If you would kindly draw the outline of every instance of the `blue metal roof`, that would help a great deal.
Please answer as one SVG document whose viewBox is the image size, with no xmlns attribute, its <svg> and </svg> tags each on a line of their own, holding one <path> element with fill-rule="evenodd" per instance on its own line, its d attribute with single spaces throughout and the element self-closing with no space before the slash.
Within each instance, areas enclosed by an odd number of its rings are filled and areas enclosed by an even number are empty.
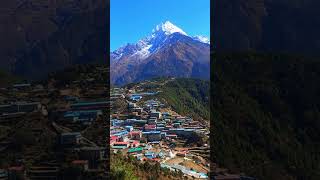
<svg viewBox="0 0 320 180">
<path fill-rule="evenodd" d="M 150 131 L 146 132 L 142 132 L 142 134 L 160 134 L 162 132 L 158 131 Z"/>
<path fill-rule="evenodd" d="M 156 153 L 153 152 L 145 152 L 145 156 L 152 156 Z"/>
<path fill-rule="evenodd" d="M 120 136 L 130 133 L 128 131 L 124 130 L 123 131 L 119 131 L 111 132 L 112 135 L 116 136 Z"/>
<path fill-rule="evenodd" d="M 94 115 L 98 113 L 102 113 L 102 111 L 100 110 L 85 110 L 83 111 L 68 111 L 64 113 L 64 117 L 76 117 L 82 115 Z"/>
</svg>

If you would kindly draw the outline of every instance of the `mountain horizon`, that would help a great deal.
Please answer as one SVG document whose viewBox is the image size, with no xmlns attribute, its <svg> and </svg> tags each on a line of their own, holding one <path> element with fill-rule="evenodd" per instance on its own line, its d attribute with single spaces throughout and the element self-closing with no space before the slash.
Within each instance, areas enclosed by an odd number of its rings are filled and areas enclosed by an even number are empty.
<svg viewBox="0 0 320 180">
<path fill-rule="evenodd" d="M 110 55 L 110 66 L 111 84 L 122 85 L 128 83 L 135 82 L 151 78 L 164 76 L 181 77 L 192 77 L 204 79 L 209 79 L 210 45 L 209 39 L 201 35 L 195 36 L 191 36 L 168 20 L 159 24 L 153 29 L 151 34 L 139 40 L 137 43 L 133 44 L 128 43 L 114 51 Z"/>
<path fill-rule="evenodd" d="M 199 41 L 210 44 L 210 37 L 204 36 L 206 35 L 197 34 L 192 36 L 188 35 L 185 31 L 173 23 L 169 20 L 166 20 L 161 22 L 153 28 L 151 32 L 153 33 L 162 29 L 164 31 L 168 31 L 165 33 L 169 33 L 171 34 L 175 32 L 178 32 L 187 36 L 189 36 Z M 112 53 L 126 46 L 132 44 L 136 44 L 132 42 L 127 42 L 115 49 L 110 49 L 111 54 Z M 145 36 L 145 39 L 147 37 L 151 35 L 150 34 Z M 140 40 L 144 39 L 144 38 L 140 38 L 141 39 L 136 42 L 142 41 Z"/>
</svg>

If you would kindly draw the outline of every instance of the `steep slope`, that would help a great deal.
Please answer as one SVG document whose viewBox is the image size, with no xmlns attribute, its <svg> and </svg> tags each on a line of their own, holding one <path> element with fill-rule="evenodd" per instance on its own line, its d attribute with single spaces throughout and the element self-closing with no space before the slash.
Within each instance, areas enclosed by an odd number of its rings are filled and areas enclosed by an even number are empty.
<svg viewBox="0 0 320 180">
<path fill-rule="evenodd" d="M 207 43 L 203 43 L 206 39 L 203 38 L 199 40 L 189 36 L 183 31 L 168 21 L 157 26 L 151 35 L 141 40 L 136 44 L 129 44 L 111 53 L 111 66 L 110 71 L 112 83 L 120 85 L 131 82 L 135 82 L 156 77 L 166 76 L 181 77 L 193 77 L 205 79 L 209 79 L 210 69 L 209 71 L 210 45 Z"/>
<path fill-rule="evenodd" d="M 159 97 L 164 99 L 174 110 L 180 114 L 191 116 L 197 120 L 204 121 L 202 120 L 208 121 L 210 120 L 209 111 L 210 113 L 209 106 L 209 92 L 210 94 L 209 85 L 209 81 L 202 80 L 196 79 L 183 78 L 179 78 L 167 83 L 161 88 L 162 92 L 159 93 Z"/>
<path fill-rule="evenodd" d="M 212 131 L 215 150 L 212 155 L 217 163 L 233 171 L 242 172 L 261 179 L 306 179 L 315 180 L 320 178 L 319 160 L 320 150 L 319 140 L 320 118 L 319 114 L 320 104 L 320 88 L 319 84 L 320 76 L 319 72 L 320 66 L 319 60 L 293 56 L 249 53 L 238 54 L 217 54 L 213 64 L 214 68 L 214 74 L 212 88 L 212 117 L 214 124 Z"/>
<path fill-rule="evenodd" d="M 148 57 L 151 54 L 163 46 L 170 35 L 175 33 L 179 33 L 183 35 L 188 36 L 183 30 L 173 24 L 169 21 L 164 22 L 158 25 L 152 30 L 152 34 L 138 41 L 137 43 L 133 44 L 128 44 L 118 49 L 111 53 L 111 62 L 113 62 L 113 60 L 118 60 L 122 58 L 131 56 L 136 57 L 140 59 L 144 59 Z"/>
<path fill-rule="evenodd" d="M 5 42 L 0 48 L 0 66 L 2 70 L 8 71 L 26 78 L 35 79 L 45 78 L 48 73 L 58 70 L 70 65 L 84 63 L 104 63 L 105 55 L 107 31 L 107 5 L 105 1 L 80 1 L 76 0 L 64 1 L 16 0 L 12 1 L 5 0 L 2 4 L 0 18 L 0 33 L 5 35 L 0 37 L 0 42 Z"/>
<path fill-rule="evenodd" d="M 317 8 L 320 4 L 320 1 L 314 0 L 236 0 L 226 0 L 222 1 L 213 1 L 214 10 L 211 12 L 214 14 L 212 22 L 214 23 L 213 36 L 215 40 L 215 47 L 220 51 L 237 51 L 256 50 L 266 52 L 284 52 L 309 55 L 319 55 L 320 45 L 319 41 L 320 37 L 319 33 L 320 27 L 320 18 L 319 20 L 320 13 Z"/>
</svg>

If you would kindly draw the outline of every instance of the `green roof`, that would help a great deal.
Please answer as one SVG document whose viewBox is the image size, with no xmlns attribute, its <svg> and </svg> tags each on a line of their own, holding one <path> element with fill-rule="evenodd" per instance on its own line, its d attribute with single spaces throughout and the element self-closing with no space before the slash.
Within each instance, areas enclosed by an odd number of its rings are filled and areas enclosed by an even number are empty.
<svg viewBox="0 0 320 180">
<path fill-rule="evenodd" d="M 134 153 L 132 152 L 142 151 L 143 149 L 143 147 L 138 147 L 136 148 L 130 148 L 128 151 L 128 153 Z"/>
</svg>

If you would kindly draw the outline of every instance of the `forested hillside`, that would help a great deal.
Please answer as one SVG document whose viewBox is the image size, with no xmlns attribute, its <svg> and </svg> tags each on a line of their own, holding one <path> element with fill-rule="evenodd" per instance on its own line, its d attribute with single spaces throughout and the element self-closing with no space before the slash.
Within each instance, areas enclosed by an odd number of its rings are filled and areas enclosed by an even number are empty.
<svg viewBox="0 0 320 180">
<path fill-rule="evenodd" d="M 320 127 L 320 60 L 286 55 L 278 55 L 246 53 L 236 54 L 217 54 L 211 67 L 214 71 L 212 79 L 212 104 L 213 141 L 215 150 L 212 154 L 217 163 L 235 172 L 244 172 L 249 175 L 262 179 L 320 179 L 320 172 L 320 135 L 319 131 Z"/>
<path fill-rule="evenodd" d="M 214 8 L 212 11 L 213 19 L 212 21 L 214 25 L 213 34 L 215 46 L 220 51 L 233 51 L 254 50 L 264 52 L 285 52 L 297 54 L 312 55 L 319 55 L 319 51 L 320 47 L 319 40 L 320 16 L 318 8 L 320 4 L 319 0 L 223 0 L 212 2 Z"/>
<path fill-rule="evenodd" d="M 209 81 L 201 80 L 197 79 L 183 78 L 179 78 L 171 81 L 164 85 L 161 89 L 163 92 L 159 94 L 160 97 L 165 99 L 168 104 L 176 111 L 181 114 L 191 116 L 200 120 L 209 120 L 210 109 L 209 108 L 209 91 L 210 93 L 209 85 Z"/>
</svg>

